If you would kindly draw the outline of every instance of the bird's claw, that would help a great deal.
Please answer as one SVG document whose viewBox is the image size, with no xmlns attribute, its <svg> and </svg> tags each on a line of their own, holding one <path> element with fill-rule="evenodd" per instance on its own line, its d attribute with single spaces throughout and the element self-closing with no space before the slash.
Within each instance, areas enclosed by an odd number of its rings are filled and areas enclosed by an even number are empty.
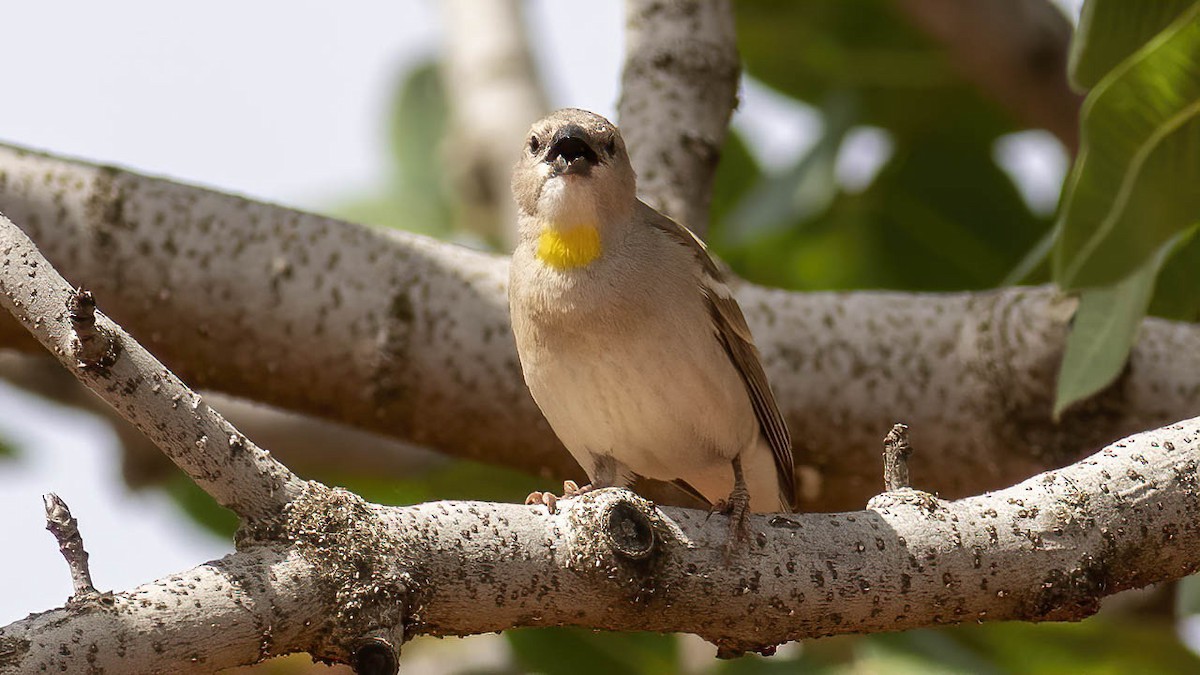
<svg viewBox="0 0 1200 675">
<path fill-rule="evenodd" d="M 557 505 L 558 497 L 552 492 L 544 492 L 536 491 L 530 493 L 525 500 L 525 505 L 545 505 L 549 513 L 553 514 L 557 512 Z"/>
<path fill-rule="evenodd" d="M 561 498 L 557 496 L 552 492 L 543 492 L 537 491 L 530 493 L 526 498 L 525 505 L 545 505 L 550 513 L 552 514 L 557 512 L 557 503 L 559 499 L 568 499 L 584 494 L 593 490 L 593 486 L 590 484 L 580 487 L 575 481 L 567 480 L 563 484 L 563 494 Z"/>
</svg>

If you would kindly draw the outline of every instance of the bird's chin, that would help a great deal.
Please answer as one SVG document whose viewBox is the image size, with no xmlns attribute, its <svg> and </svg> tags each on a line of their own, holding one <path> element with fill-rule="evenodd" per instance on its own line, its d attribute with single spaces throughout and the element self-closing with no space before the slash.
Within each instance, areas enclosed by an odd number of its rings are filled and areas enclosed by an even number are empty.
<svg viewBox="0 0 1200 675">
<path fill-rule="evenodd" d="M 595 211 L 596 203 L 590 180 L 580 175 L 548 176 L 539 199 L 538 211 L 552 221 L 560 223 L 572 223 L 595 222 Z"/>
</svg>

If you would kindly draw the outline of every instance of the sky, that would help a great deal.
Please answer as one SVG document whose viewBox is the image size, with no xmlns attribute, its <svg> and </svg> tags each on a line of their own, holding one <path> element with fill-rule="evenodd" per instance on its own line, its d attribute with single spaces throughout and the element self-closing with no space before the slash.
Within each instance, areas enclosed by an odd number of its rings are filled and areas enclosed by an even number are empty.
<svg viewBox="0 0 1200 675">
<path fill-rule="evenodd" d="M 437 4 L 430 1 L 209 0 L 203 3 L 165 3 L 158 0 L 61 1 L 0 3 L 0 64 L 0 141 L 117 165 L 316 211 L 348 195 L 366 192 L 386 174 L 388 109 L 397 80 L 416 63 L 437 53 L 441 33 Z M 227 553 L 231 546 L 200 531 L 160 493 L 128 493 L 119 476 L 116 442 L 105 424 L 86 414 L 49 404 L 0 383 L 0 435 L 20 448 L 18 459 L 0 462 L 0 528 L 9 552 L 0 557 L 0 625 L 63 602 L 71 591 L 66 567 L 43 523 L 41 494 L 53 491 L 65 498 L 80 523 L 100 589 L 124 589 Z M 622 46 L 621 3 L 534 1 L 528 5 L 535 55 L 555 106 L 582 106 L 614 119 Z M 814 143 L 820 132 L 819 116 L 753 83 L 747 83 L 735 122 L 766 167 L 783 168 Z M 996 148 L 997 159 L 1014 174 L 1028 200 L 1041 211 L 1052 210 L 1067 162 L 1060 148 L 1046 133 L 1028 132 L 1004 139 Z M 838 179 L 849 188 L 865 186 L 887 156 L 889 141 L 882 131 L 864 128 L 853 131 L 837 164 Z"/>
</svg>

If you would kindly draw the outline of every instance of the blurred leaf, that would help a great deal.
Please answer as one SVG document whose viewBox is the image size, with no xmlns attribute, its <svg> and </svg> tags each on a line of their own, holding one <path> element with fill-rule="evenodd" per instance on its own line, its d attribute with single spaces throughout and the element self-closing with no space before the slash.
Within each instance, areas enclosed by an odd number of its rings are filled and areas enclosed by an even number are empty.
<svg viewBox="0 0 1200 675">
<path fill-rule="evenodd" d="M 166 492 L 186 514 L 203 527 L 222 539 L 231 539 L 239 524 L 237 516 L 231 511 L 220 506 L 187 476 L 180 471 L 171 471 L 168 478 L 163 482 L 163 487 Z"/>
<path fill-rule="evenodd" d="M 1058 233 L 1057 228 L 1050 228 L 1042 236 L 1000 283 L 999 286 L 1004 287 L 1038 282 L 1032 280 L 1045 274 L 1046 264 L 1053 249 Z"/>
<path fill-rule="evenodd" d="M 710 211 L 711 232 L 715 233 L 729 213 L 744 196 L 761 178 L 762 170 L 747 148 L 739 133 L 731 129 L 727 137 L 715 175 Z"/>
<path fill-rule="evenodd" d="M 1080 91 L 1091 89 L 1121 62 L 1159 33 L 1197 1 L 1195 0 L 1155 0 L 1151 2 L 1130 2 L 1126 0 L 1087 0 L 1082 8 L 1075 38 L 1072 42 L 1068 68 L 1073 86 Z"/>
<path fill-rule="evenodd" d="M 844 138 L 854 122 L 856 107 L 847 95 L 837 95 L 823 110 L 824 128 L 819 141 L 790 168 L 782 173 L 761 176 L 754 187 L 743 197 L 726 217 L 727 222 L 722 230 L 726 245 L 737 246 L 778 233 L 797 223 L 805 222 L 829 208 L 838 193 L 838 186 L 835 175 L 836 160 Z"/>
<path fill-rule="evenodd" d="M 1056 420 L 1066 408 L 1102 390 L 1114 381 L 1124 367 L 1138 329 L 1149 305 L 1157 274 L 1168 252 L 1166 248 L 1135 273 L 1110 286 L 1086 289 L 1081 293 L 1071 326 L 1058 376 L 1053 416 Z"/>
<path fill-rule="evenodd" d="M 717 251 L 744 277 L 764 284 L 800 289 L 900 288 L 922 290 L 960 290 L 992 287 L 1010 271 L 1050 226 L 1047 220 L 1032 214 L 1009 177 L 991 160 L 991 135 L 969 126 L 942 128 L 899 145 L 870 186 L 860 194 L 840 194 L 829 209 L 810 220 L 796 221 L 776 233 L 732 247 L 722 239 L 714 242 Z"/>
<path fill-rule="evenodd" d="M 1176 584 L 1175 606 L 1176 616 L 1182 618 L 1200 613 L 1200 575 L 1194 574 L 1179 580 Z"/>
<path fill-rule="evenodd" d="M 450 213 L 449 200 L 442 178 L 444 174 L 440 146 L 446 134 L 447 104 L 437 64 L 429 60 L 409 72 L 397 92 L 392 109 L 390 129 L 391 149 L 391 176 L 378 192 L 349 200 L 333 209 L 333 213 L 342 218 L 373 225 L 407 230 L 445 238 L 450 234 Z"/>
<path fill-rule="evenodd" d="M 372 476 L 344 474 L 340 475 L 324 474 L 317 478 L 324 482 L 343 486 L 370 501 L 392 505 L 404 505 L 443 499 L 475 500 L 520 503 L 531 491 L 548 489 L 546 482 L 517 471 L 466 460 L 455 460 L 435 469 L 410 477 Z"/>
<path fill-rule="evenodd" d="M 1082 113 L 1083 146 L 1067 183 L 1054 262 L 1055 280 L 1066 289 L 1110 284 L 1131 273 L 1167 241 L 1200 220 L 1200 84 L 1200 1 L 1170 26 L 1103 78 L 1087 97 Z M 1140 8 L 1153 3 L 1135 3 Z"/>
<path fill-rule="evenodd" d="M 1180 242 L 1169 255 L 1156 280 L 1154 295 L 1148 313 L 1155 316 L 1181 321 L 1196 322 L 1200 321 L 1200 233 L 1200 228 L 1193 228 L 1184 235 Z"/>
<path fill-rule="evenodd" d="M 1077 673 L 1123 675 L 1130 673 L 1145 675 L 1192 673 L 1200 672 L 1200 659 L 1182 644 L 1171 621 L 1133 620 L 1118 620 L 1106 617 L 1095 617 L 1078 623 L 1033 623 L 1012 622 L 982 625 L 966 625 L 947 630 L 946 634 L 994 662 L 1001 672 L 1035 675 L 1073 675 Z"/>
<path fill-rule="evenodd" d="M 1004 672 L 987 656 L 956 641 L 943 630 L 926 629 L 895 633 L 888 633 L 865 636 L 860 645 L 861 656 L 855 665 L 868 672 L 907 673 L 973 673 L 977 675 L 999 675 Z"/>
<path fill-rule="evenodd" d="M 983 98 L 974 86 L 965 81 L 942 47 L 917 30 L 885 0 L 760 0 L 734 3 L 740 50 L 748 73 L 772 87 L 795 98 L 818 104 L 836 92 L 852 91 L 862 108 L 861 124 L 884 127 L 902 136 L 936 127 L 943 119 L 954 119 L 956 124 L 975 124 L 1012 130 L 1012 120 L 995 104 Z"/>
<path fill-rule="evenodd" d="M 17 453 L 15 445 L 5 438 L 0 435 L 0 461 L 5 460 L 16 458 Z"/>
<path fill-rule="evenodd" d="M 676 636 L 650 633 L 606 633 L 573 628 L 539 628 L 512 630 L 505 633 L 520 665 L 528 671 L 552 675 L 605 675 L 616 673 L 672 675 L 680 671 Z"/>
</svg>

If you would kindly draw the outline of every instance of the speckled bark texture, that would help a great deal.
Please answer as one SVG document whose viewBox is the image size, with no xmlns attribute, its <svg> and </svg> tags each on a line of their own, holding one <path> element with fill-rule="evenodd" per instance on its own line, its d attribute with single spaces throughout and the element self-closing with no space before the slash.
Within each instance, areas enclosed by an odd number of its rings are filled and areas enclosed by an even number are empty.
<svg viewBox="0 0 1200 675">
<path fill-rule="evenodd" d="M 0 146 L 0 210 L 20 224 L 54 265 L 95 294 L 100 306 L 190 384 L 377 431 L 460 456 L 507 465 L 557 479 L 584 476 L 555 438 L 524 387 L 507 318 L 506 260 L 411 235 L 388 233 L 162 180 Z M 926 488 L 951 498 L 998 488 L 1041 470 L 1064 465 L 1119 437 L 1194 415 L 1200 403 L 1200 327 L 1152 319 L 1145 322 L 1125 372 L 1109 390 L 1071 411 L 1056 425 L 1050 416 L 1055 377 L 1072 304 L 1048 288 L 1016 288 L 983 293 L 794 293 L 744 284 L 736 290 L 761 350 L 768 376 L 791 429 L 804 510 L 853 509 L 877 490 L 879 439 L 897 420 L 910 424 L 917 452 L 912 467 Z M 0 345 L 28 345 L 28 334 L 0 317 Z"/>
<path fill-rule="evenodd" d="M 0 302 L 39 342 L 80 380 L 147 436 L 216 501 L 252 522 L 276 516 L 304 486 L 302 481 L 243 436 L 126 333 L 100 313 L 88 311 L 87 321 L 80 322 L 80 295 L 47 262 L 22 231 L 0 213 Z M 92 359 L 87 343 L 99 333 L 111 344 L 100 351 L 108 354 L 104 359 Z"/>
<path fill-rule="evenodd" d="M 732 113 L 736 105 L 740 66 L 730 0 L 626 0 L 626 46 L 619 104 L 619 123 L 638 177 L 639 194 L 648 203 L 703 236 L 707 230 L 713 180 Z"/>
<path fill-rule="evenodd" d="M 438 502 L 400 508 L 373 506 L 344 491 L 312 485 L 287 508 L 270 547 L 252 546 L 227 558 L 136 589 L 29 617 L 0 630 L 0 673 L 37 672 L 42 665 L 79 673 L 92 666 L 114 672 L 201 672 L 301 649 L 324 659 L 347 660 L 362 636 L 465 635 L 522 626 L 573 625 L 607 629 L 693 632 L 717 644 L 726 655 L 761 650 L 789 640 L 845 633 L 888 631 L 965 621 L 1008 620 L 1078 620 L 1093 613 L 1108 594 L 1190 574 L 1200 565 L 1200 417 L 1120 441 L 1069 467 L 1035 476 L 1005 490 L 951 502 L 909 489 L 878 495 L 864 511 L 752 517 L 752 538 L 726 562 L 722 554 L 728 525 L 723 517 L 689 509 L 659 508 L 626 490 L 607 489 L 562 502 L 553 516 L 542 507 L 474 502 Z"/>
</svg>

